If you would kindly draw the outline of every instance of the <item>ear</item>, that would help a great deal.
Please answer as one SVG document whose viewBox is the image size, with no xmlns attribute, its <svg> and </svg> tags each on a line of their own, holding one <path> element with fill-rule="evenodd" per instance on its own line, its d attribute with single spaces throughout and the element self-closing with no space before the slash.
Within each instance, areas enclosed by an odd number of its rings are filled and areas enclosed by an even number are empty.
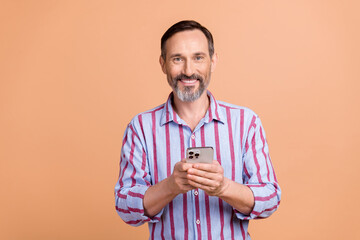
<svg viewBox="0 0 360 240">
<path fill-rule="evenodd" d="M 159 61 L 159 62 L 161 66 L 162 70 L 164 74 L 167 74 L 165 65 L 165 61 L 161 55 L 160 54 Z"/>
<path fill-rule="evenodd" d="M 215 69 L 218 61 L 218 57 L 217 53 L 214 53 L 211 59 L 211 71 L 212 73 Z"/>
</svg>

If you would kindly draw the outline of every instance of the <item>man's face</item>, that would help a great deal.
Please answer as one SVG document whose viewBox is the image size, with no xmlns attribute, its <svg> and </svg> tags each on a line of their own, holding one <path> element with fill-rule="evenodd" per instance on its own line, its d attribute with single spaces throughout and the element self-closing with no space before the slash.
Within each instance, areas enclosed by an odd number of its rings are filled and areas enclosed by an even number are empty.
<svg viewBox="0 0 360 240">
<path fill-rule="evenodd" d="M 216 59 L 215 53 L 211 59 L 208 48 L 208 42 L 206 36 L 199 30 L 192 30 L 190 31 L 185 31 L 176 33 L 166 41 L 165 47 L 166 51 L 166 59 L 160 58 L 160 62 L 163 72 L 167 75 L 167 79 L 175 94 L 182 102 L 192 102 L 198 99 L 203 94 L 210 82 L 211 72 L 215 69 Z"/>
</svg>

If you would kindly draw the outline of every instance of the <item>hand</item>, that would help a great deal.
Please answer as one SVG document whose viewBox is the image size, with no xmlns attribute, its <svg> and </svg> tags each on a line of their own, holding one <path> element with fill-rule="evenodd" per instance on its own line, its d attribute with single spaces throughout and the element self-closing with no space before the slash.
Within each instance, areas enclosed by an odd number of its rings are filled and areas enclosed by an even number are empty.
<svg viewBox="0 0 360 240">
<path fill-rule="evenodd" d="M 172 190 L 175 195 L 177 195 L 181 193 L 185 193 L 195 188 L 189 184 L 187 177 L 187 173 L 188 169 L 191 169 L 193 165 L 192 163 L 186 163 L 185 159 L 184 159 L 174 165 L 174 169 L 172 174 L 169 178 L 170 189 Z"/>
<path fill-rule="evenodd" d="M 188 183 L 195 188 L 199 188 L 205 191 L 208 195 L 212 196 L 216 196 L 220 197 L 223 192 L 224 192 L 228 185 L 228 179 L 224 177 L 224 172 L 222 166 L 215 159 L 211 164 L 203 163 L 199 163 L 193 164 L 192 168 L 188 168 L 187 175 Z"/>
</svg>

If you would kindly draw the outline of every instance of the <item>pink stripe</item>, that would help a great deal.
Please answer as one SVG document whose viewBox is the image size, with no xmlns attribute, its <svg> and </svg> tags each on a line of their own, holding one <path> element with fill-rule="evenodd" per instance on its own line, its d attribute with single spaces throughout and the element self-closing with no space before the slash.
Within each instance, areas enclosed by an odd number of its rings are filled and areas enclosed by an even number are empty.
<svg viewBox="0 0 360 240">
<path fill-rule="evenodd" d="M 146 183 L 147 186 L 150 186 L 151 184 L 150 182 L 146 180 L 147 172 L 145 171 L 146 163 L 146 154 L 144 150 L 143 149 L 142 161 L 142 165 L 141 169 L 144 171 L 143 178 Z"/>
<path fill-rule="evenodd" d="M 154 223 L 152 224 L 152 228 L 151 239 L 154 239 L 152 240 L 156 239 L 154 238 L 154 234 L 156 226 L 156 223 Z"/>
<path fill-rule="evenodd" d="M 122 199 L 127 199 L 127 195 L 121 194 L 120 191 L 118 191 L 117 196 Z"/>
<path fill-rule="evenodd" d="M 166 144 L 166 158 L 167 174 L 168 178 L 171 174 L 171 158 L 170 145 L 171 145 L 170 141 L 170 137 L 169 124 L 165 124 Z M 167 114 L 166 119 L 167 123 L 169 119 L 169 114 Z"/>
<path fill-rule="evenodd" d="M 187 195 L 185 192 L 183 195 L 183 210 L 184 228 L 184 239 L 188 240 L 188 227 L 187 210 Z M 181 159 L 185 159 L 185 148 L 184 139 L 183 126 L 181 125 L 179 125 L 180 146 L 181 155 Z"/>
<path fill-rule="evenodd" d="M 215 139 L 216 151 L 217 161 L 221 164 L 220 146 L 219 138 L 218 123 L 219 122 L 214 122 Z"/>
<path fill-rule="evenodd" d="M 216 121 L 214 122 L 215 140 L 216 150 L 217 160 L 220 164 L 221 165 L 220 145 L 219 139 L 218 122 Z M 219 197 L 219 210 L 220 214 L 221 232 L 221 239 L 224 239 L 224 232 L 223 234 L 224 228 L 224 220 L 223 205 L 222 201 Z"/>
<path fill-rule="evenodd" d="M 229 139 L 230 149 L 231 159 L 232 167 L 231 165 L 232 173 L 232 181 L 235 181 L 235 161 L 234 148 L 232 130 L 232 126 L 231 117 L 230 108 L 226 107 L 226 109 L 228 128 Z M 230 226 L 232 239 L 234 239 L 234 232 L 233 221 L 231 217 L 230 220 Z"/>
<path fill-rule="evenodd" d="M 203 125 L 200 130 L 201 132 L 201 146 L 204 147 L 206 146 L 205 139 L 205 132 L 204 125 Z"/>
<path fill-rule="evenodd" d="M 209 110 L 209 122 L 213 120 L 213 118 L 212 109 L 210 105 Z"/>
<path fill-rule="evenodd" d="M 259 183 L 262 183 L 263 182 L 261 176 L 260 171 L 260 167 L 257 157 L 256 148 L 255 135 L 252 139 L 252 149 L 254 161 L 257 169 L 257 176 Z"/>
<path fill-rule="evenodd" d="M 147 222 L 151 220 L 149 217 L 148 219 L 144 220 L 137 220 L 129 221 L 125 221 L 125 223 L 130 224 L 136 224 L 142 222 Z M 153 219 L 157 220 L 161 220 L 159 218 L 156 217 Z"/>
<path fill-rule="evenodd" d="M 205 192 L 205 199 L 206 215 L 207 227 L 207 231 L 208 239 L 210 240 L 212 239 L 211 232 L 211 226 L 210 209 L 209 201 L 209 197 Z"/>
<path fill-rule="evenodd" d="M 116 210 L 119 212 L 125 213 L 129 214 L 131 212 L 129 210 L 123 209 L 120 208 L 116 206 Z"/>
<path fill-rule="evenodd" d="M 150 114 L 156 113 L 156 112 L 161 110 L 164 109 L 165 105 L 165 104 L 162 105 L 158 107 L 158 108 L 148 112 L 146 113 L 152 113 Z"/>
<path fill-rule="evenodd" d="M 188 240 L 188 227 L 187 210 L 187 195 L 185 192 L 183 195 L 183 211 L 184 227 L 184 239 Z"/>
<path fill-rule="evenodd" d="M 152 114 L 152 127 L 153 143 L 153 147 L 154 169 L 154 176 L 155 180 L 154 184 L 156 184 L 158 181 L 158 174 L 157 159 L 156 142 L 156 118 L 155 111 L 153 111 Z"/>
<path fill-rule="evenodd" d="M 128 191 L 128 195 L 132 197 L 143 198 L 144 196 L 144 195 L 139 193 L 135 193 L 131 191 Z"/>
<path fill-rule="evenodd" d="M 122 172 L 122 175 L 119 180 L 120 189 L 118 191 L 120 192 L 120 190 L 124 185 L 123 180 L 124 175 L 128 166 L 128 162 L 126 162 L 125 166 Z"/>
<path fill-rule="evenodd" d="M 231 236 L 231 239 L 234 240 L 235 239 L 234 234 L 234 228 L 233 223 L 234 215 L 234 211 L 232 211 L 232 213 L 231 217 L 229 221 L 230 221 Z"/>
<path fill-rule="evenodd" d="M 209 197 L 205 192 L 205 201 L 206 215 L 206 219 L 207 225 L 206 223 L 207 229 L 207 235 L 209 240 L 213 239 L 212 238 L 211 233 L 211 225 L 210 208 L 209 201 Z M 205 131 L 204 124 L 201 128 L 201 146 L 204 147 L 206 146 L 205 139 Z"/>
<path fill-rule="evenodd" d="M 143 220 L 136 220 L 132 221 L 124 221 L 128 224 L 137 224 L 141 222 Z"/>
<path fill-rule="evenodd" d="M 252 127 L 256 128 L 256 122 L 255 124 L 256 118 L 255 114 L 252 119 L 251 123 L 249 127 L 249 131 L 250 131 Z"/>
<path fill-rule="evenodd" d="M 174 109 L 173 110 L 173 118 L 175 123 L 178 123 L 177 116 L 177 115 Z"/>
<path fill-rule="evenodd" d="M 230 108 L 226 108 L 227 119 L 228 127 L 229 138 L 230 150 L 231 157 L 232 169 L 232 180 L 235 181 L 235 162 L 234 147 L 232 131 L 232 124 L 231 119 Z"/>
<path fill-rule="evenodd" d="M 123 156 L 120 155 L 120 162 L 119 164 L 120 168 L 119 173 L 118 179 L 119 177 L 119 183 L 121 187 L 122 185 L 120 182 L 120 181 L 121 171 L 122 173 L 121 169 L 121 165 L 122 157 L 124 158 L 125 158 L 125 154 L 123 154 Z M 126 134 L 122 143 L 122 149 L 127 141 L 127 137 L 128 135 Z"/>
<path fill-rule="evenodd" d="M 254 214 L 258 216 L 265 212 L 274 210 L 275 209 L 279 206 L 280 202 L 279 200 L 278 203 L 274 206 L 270 208 L 266 209 L 261 212 L 253 211 L 252 214 Z"/>
<path fill-rule="evenodd" d="M 215 104 L 215 114 L 218 120 L 220 120 L 219 114 L 218 111 L 218 107 L 216 103 Z"/>
<path fill-rule="evenodd" d="M 200 215 L 199 202 L 199 195 L 195 195 L 195 205 L 196 215 L 196 219 L 200 219 Z M 199 239 L 203 238 L 201 236 L 201 225 L 200 227 L 201 221 L 200 224 L 196 224 L 198 236 L 198 240 Z M 197 189 L 195 189 L 195 191 L 200 191 Z"/>
<path fill-rule="evenodd" d="M 199 197 L 197 194 L 195 197 L 195 205 L 196 219 L 200 219 L 200 215 L 199 202 Z M 198 239 L 201 239 L 201 229 L 200 224 L 196 224 L 198 236 Z M 196 143 L 195 138 L 191 138 L 192 140 L 191 139 L 192 145 L 192 147 L 196 147 Z M 195 189 L 195 191 L 200 191 L 197 189 Z M 194 133 L 193 134 L 194 136 Z"/>
<path fill-rule="evenodd" d="M 165 126 L 166 136 L 166 149 L 167 167 L 167 176 L 168 178 L 171 174 L 171 158 L 170 145 L 171 147 L 170 138 L 169 124 L 168 122 Z M 174 240 L 175 238 L 175 230 L 173 212 L 173 204 L 172 200 L 169 204 L 169 210 L 171 231 L 171 235 Z M 166 122 L 170 121 L 169 120 L 169 112 L 167 112 L 166 117 Z"/>
<path fill-rule="evenodd" d="M 124 146 L 127 140 L 127 136 L 129 135 L 126 134 L 124 139 L 122 143 L 122 148 Z"/>
<path fill-rule="evenodd" d="M 249 173 L 245 164 L 245 163 L 244 161 L 243 167 L 245 174 L 245 176 L 246 174 L 248 181 L 251 177 Z M 244 182 L 246 183 L 249 181 Z"/>
<path fill-rule="evenodd" d="M 161 226 L 161 238 L 164 240 L 165 239 L 164 234 L 164 218 L 163 220 L 164 216 L 165 215 L 162 215 Z"/>
<path fill-rule="evenodd" d="M 242 234 L 242 238 L 245 239 L 245 233 L 243 225 L 243 221 L 240 220 L 240 229 Z"/>
<path fill-rule="evenodd" d="M 128 209 L 132 212 L 144 213 L 144 209 L 141 209 L 128 207 Z"/>
<path fill-rule="evenodd" d="M 264 156 L 267 169 L 267 178 L 270 183 L 270 172 L 267 159 L 267 156 L 265 152 L 265 140 L 263 135 L 263 131 L 261 127 L 260 128 L 260 134 L 263 146 L 262 148 L 262 152 Z"/>
<path fill-rule="evenodd" d="M 142 160 L 142 164 L 141 168 L 144 172 L 146 165 L 146 154 L 144 150 L 143 149 Z M 146 172 L 144 175 L 145 177 Z"/>
<path fill-rule="evenodd" d="M 249 137 L 249 133 L 252 127 L 256 128 L 255 119 L 256 121 L 256 116 L 254 115 L 252 119 L 251 123 L 248 130 L 248 135 Z M 247 139 L 246 138 L 245 147 L 245 152 L 247 152 L 249 147 L 249 144 Z"/>
<path fill-rule="evenodd" d="M 215 114 L 218 120 L 220 120 L 218 112 L 218 109 L 216 101 L 213 95 L 210 93 L 211 98 L 215 101 L 212 102 L 214 102 L 215 108 Z"/>
<path fill-rule="evenodd" d="M 136 179 L 134 178 L 136 173 L 136 169 L 134 165 L 133 161 L 135 146 L 135 140 L 134 142 L 135 136 L 135 132 L 132 126 L 130 124 L 130 127 L 133 133 L 132 136 L 132 140 L 130 153 L 129 160 L 130 163 L 133 167 L 133 171 L 131 175 L 132 184 L 131 187 L 135 186 L 136 182 Z"/>
<path fill-rule="evenodd" d="M 255 197 L 255 201 L 267 201 L 275 197 L 276 195 L 277 197 L 277 192 L 275 191 L 274 193 L 268 196 L 264 197 Z"/>
<path fill-rule="evenodd" d="M 142 134 L 144 137 L 145 139 L 144 129 L 143 128 L 142 115 L 139 115 L 138 117 L 139 121 L 140 129 L 141 127 Z"/>
<path fill-rule="evenodd" d="M 219 197 L 219 205 L 220 219 L 221 227 L 220 236 L 222 240 L 224 240 L 224 219 L 223 204 L 222 200 Z"/>
<path fill-rule="evenodd" d="M 243 143 L 244 127 L 244 109 L 241 109 L 240 112 L 240 137 L 241 147 L 241 151 L 243 151 Z"/>
<path fill-rule="evenodd" d="M 185 148 L 184 137 L 183 126 L 181 125 L 179 125 L 179 129 L 180 143 L 181 156 L 181 160 L 184 159 L 185 159 Z"/>
<path fill-rule="evenodd" d="M 191 138 L 192 147 L 196 147 L 196 142 L 195 139 L 197 138 Z M 195 136 L 195 133 L 191 134 Z"/>
</svg>

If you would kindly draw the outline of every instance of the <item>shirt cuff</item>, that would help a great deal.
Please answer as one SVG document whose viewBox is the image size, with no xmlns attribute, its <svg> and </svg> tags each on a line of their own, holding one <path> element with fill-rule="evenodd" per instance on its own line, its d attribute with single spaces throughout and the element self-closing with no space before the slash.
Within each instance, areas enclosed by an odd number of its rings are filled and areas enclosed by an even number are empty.
<svg viewBox="0 0 360 240">
<path fill-rule="evenodd" d="M 126 202 L 127 200 L 127 203 L 128 209 L 135 218 L 138 219 L 139 223 L 142 222 L 148 222 L 153 223 L 158 222 L 160 221 L 160 217 L 163 213 L 163 209 L 157 214 L 151 218 L 145 215 L 144 210 L 143 201 L 145 193 L 148 190 L 149 186 L 143 186 L 139 185 L 131 188 L 128 192 Z"/>
<path fill-rule="evenodd" d="M 264 197 L 263 198 L 264 193 L 264 189 L 260 186 L 252 185 L 253 186 L 248 186 L 251 190 L 253 192 L 254 198 L 254 206 L 251 213 L 248 215 L 246 215 L 242 213 L 235 209 L 234 210 L 237 217 L 242 220 L 249 220 L 253 219 L 267 217 L 262 213 L 273 210 L 274 209 L 266 209 L 268 205 L 268 200 L 274 196 Z M 276 195 L 276 191 L 274 194 Z"/>
</svg>

